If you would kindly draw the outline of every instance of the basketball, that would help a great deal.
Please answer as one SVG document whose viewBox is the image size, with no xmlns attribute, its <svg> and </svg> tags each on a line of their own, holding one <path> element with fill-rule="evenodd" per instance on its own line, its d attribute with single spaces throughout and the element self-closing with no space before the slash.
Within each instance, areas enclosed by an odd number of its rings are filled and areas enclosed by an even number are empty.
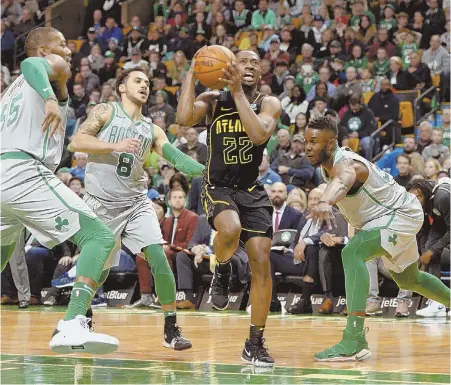
<svg viewBox="0 0 451 385">
<path fill-rule="evenodd" d="M 217 45 L 213 45 L 201 49 L 195 57 L 195 76 L 203 85 L 211 89 L 223 89 L 227 84 L 217 79 L 221 78 L 224 74 L 222 69 L 227 67 L 227 63 L 231 63 L 232 61 L 236 61 L 235 55 L 228 48 Z"/>
</svg>

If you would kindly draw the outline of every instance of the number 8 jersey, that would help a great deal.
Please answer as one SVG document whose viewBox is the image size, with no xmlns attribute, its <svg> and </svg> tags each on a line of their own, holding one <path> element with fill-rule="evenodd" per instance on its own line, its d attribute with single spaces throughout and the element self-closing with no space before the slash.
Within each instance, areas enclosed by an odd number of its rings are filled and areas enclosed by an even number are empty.
<svg viewBox="0 0 451 385">
<path fill-rule="evenodd" d="M 207 138 L 207 143 L 209 151 L 209 156 L 204 177 L 207 184 L 228 187 L 234 187 L 242 189 L 250 187 L 255 184 L 259 173 L 258 168 L 261 164 L 264 150 L 266 147 L 267 142 L 257 146 L 252 143 L 241 120 L 234 100 L 230 92 L 220 92 L 220 93 L 209 128 Z M 259 114 L 264 96 L 258 92 L 254 99 L 250 104 L 255 113 Z"/>
<path fill-rule="evenodd" d="M 147 194 L 147 177 L 144 170 L 143 164 L 153 146 L 154 136 L 154 129 L 151 120 L 144 117 L 139 121 L 134 122 L 123 109 L 121 103 L 111 103 L 113 109 L 110 119 L 98 133 L 96 137 L 100 140 L 112 143 L 118 143 L 127 138 L 134 138 L 140 140 L 141 146 L 138 154 L 112 152 L 108 154 L 91 154 L 86 170 L 85 179 L 85 188 L 87 193 L 95 197 L 107 208 L 118 208 L 129 207 L 146 198 Z"/>
<path fill-rule="evenodd" d="M 23 75 L 21 75 L 9 86 L 2 97 L 0 115 L 1 139 L 1 153 L 22 151 L 29 154 L 39 161 L 53 172 L 60 163 L 63 149 L 65 132 L 60 131 L 56 131 L 52 137 L 49 137 L 49 130 L 42 134 L 41 125 L 45 115 L 45 103 L 41 96 L 28 84 Z M 63 119 L 61 123 L 64 128 L 66 124 L 67 106 L 67 102 L 60 104 L 60 112 Z"/>
</svg>

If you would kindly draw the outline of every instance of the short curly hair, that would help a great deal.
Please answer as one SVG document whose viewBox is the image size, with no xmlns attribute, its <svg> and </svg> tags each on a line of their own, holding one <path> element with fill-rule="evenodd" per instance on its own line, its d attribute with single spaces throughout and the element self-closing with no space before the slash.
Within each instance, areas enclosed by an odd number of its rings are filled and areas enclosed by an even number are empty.
<svg viewBox="0 0 451 385">
<path fill-rule="evenodd" d="M 141 72 L 147 76 L 146 72 L 145 72 L 141 67 L 137 66 L 123 71 L 121 73 L 117 78 L 115 88 L 116 93 L 119 97 L 121 94 L 119 88 L 120 85 L 125 83 L 130 73 L 135 72 Z"/>
<path fill-rule="evenodd" d="M 327 116 L 319 116 L 314 119 L 311 120 L 308 124 L 308 128 L 318 130 L 327 131 L 331 132 L 335 135 L 339 134 L 338 133 L 338 126 L 336 122 L 329 116 L 325 115 Z"/>
</svg>

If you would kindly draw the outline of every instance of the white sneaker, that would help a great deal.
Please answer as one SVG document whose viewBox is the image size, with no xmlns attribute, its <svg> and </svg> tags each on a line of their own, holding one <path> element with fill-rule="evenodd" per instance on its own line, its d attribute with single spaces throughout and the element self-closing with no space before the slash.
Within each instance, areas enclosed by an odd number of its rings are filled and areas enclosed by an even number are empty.
<svg viewBox="0 0 451 385">
<path fill-rule="evenodd" d="M 116 351 L 119 346 L 119 341 L 114 337 L 104 334 L 96 333 L 90 330 L 87 317 L 79 315 L 74 319 L 66 321 L 63 320 L 59 321 L 57 328 L 55 331 L 49 344 L 51 350 L 57 353 L 64 354 L 79 352 L 95 354 L 107 354 Z"/>
<path fill-rule="evenodd" d="M 428 306 L 422 309 L 416 311 L 416 315 L 418 316 L 425 317 L 446 317 L 446 307 L 443 305 L 435 301 L 431 300 Z"/>
</svg>

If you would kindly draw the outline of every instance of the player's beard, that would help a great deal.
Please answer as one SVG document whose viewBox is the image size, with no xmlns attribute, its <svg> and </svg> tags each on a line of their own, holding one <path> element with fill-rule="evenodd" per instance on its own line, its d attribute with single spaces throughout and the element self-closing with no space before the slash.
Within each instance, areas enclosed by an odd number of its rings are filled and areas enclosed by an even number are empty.
<svg viewBox="0 0 451 385">
<path fill-rule="evenodd" d="M 319 158 L 317 164 L 311 166 L 315 166 L 322 165 L 328 161 L 329 160 L 329 156 L 326 149 L 324 148 L 320 151 L 319 156 Z"/>
<path fill-rule="evenodd" d="M 127 89 L 126 93 L 125 93 L 127 98 L 134 104 L 140 107 L 142 107 L 147 102 L 143 102 L 141 99 L 134 97 Z"/>
</svg>

